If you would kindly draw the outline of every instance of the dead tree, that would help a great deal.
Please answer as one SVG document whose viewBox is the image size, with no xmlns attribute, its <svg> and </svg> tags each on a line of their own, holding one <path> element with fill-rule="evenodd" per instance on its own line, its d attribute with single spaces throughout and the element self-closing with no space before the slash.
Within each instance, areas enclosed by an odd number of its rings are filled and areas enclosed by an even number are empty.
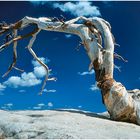
<svg viewBox="0 0 140 140">
<path fill-rule="evenodd" d="M 16 49 L 18 41 L 25 38 L 31 37 L 31 38 L 27 47 L 29 51 L 36 60 L 45 68 L 46 72 L 46 77 L 40 93 L 42 93 L 45 86 L 47 80 L 55 80 L 55 78 L 48 78 L 49 73 L 49 69 L 47 65 L 42 62 L 37 56 L 33 50 L 32 47 L 38 33 L 42 30 L 58 32 L 62 32 L 72 34 L 78 35 L 81 39 L 85 49 L 91 61 L 90 68 L 94 68 L 97 85 L 101 90 L 102 96 L 106 107 L 110 115 L 113 120 L 130 122 L 140 124 L 140 102 L 139 98 L 140 94 L 140 90 L 135 90 L 127 91 L 125 87 L 121 83 L 116 81 L 113 77 L 114 65 L 114 50 L 115 40 L 111 32 L 111 27 L 109 23 L 102 18 L 94 17 L 90 18 L 80 17 L 67 21 L 61 20 L 60 19 L 54 20 L 54 18 L 44 18 L 46 17 L 37 18 L 27 17 L 27 16 L 22 19 L 14 24 L 9 25 L 5 24 L 0 24 L 0 36 L 8 32 L 12 32 L 14 37 L 10 40 L 8 40 L 0 47 L 0 51 L 1 51 L 8 47 L 13 42 L 13 62 L 10 66 L 7 73 L 3 76 L 6 76 L 13 68 L 17 68 L 15 66 L 17 57 L 17 53 Z M 30 26 L 34 26 L 34 30 L 28 34 L 22 35 L 18 35 L 18 30 L 25 28 L 30 25 Z M 77 22 L 80 20 L 82 22 Z M 119 55 L 116 56 L 119 57 Z"/>
</svg>

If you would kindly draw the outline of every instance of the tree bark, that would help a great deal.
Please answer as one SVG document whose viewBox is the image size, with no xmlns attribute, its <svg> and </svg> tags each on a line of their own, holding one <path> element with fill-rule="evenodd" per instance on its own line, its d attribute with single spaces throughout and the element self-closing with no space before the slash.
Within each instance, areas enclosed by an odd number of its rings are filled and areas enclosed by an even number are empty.
<svg viewBox="0 0 140 140">
<path fill-rule="evenodd" d="M 140 124 L 140 108 L 139 106 L 140 102 L 139 98 L 140 92 L 140 90 L 137 90 L 127 91 L 125 87 L 120 83 L 115 81 L 113 77 L 114 65 L 114 45 L 115 43 L 114 38 L 111 32 L 111 27 L 109 23 L 103 19 L 101 18 L 94 17 L 92 18 L 78 17 L 69 21 L 64 22 L 58 21 L 53 22 L 51 19 L 47 18 L 38 18 L 26 17 L 16 23 L 10 28 L 12 28 L 17 30 L 21 28 L 24 28 L 30 24 L 37 25 L 38 30 L 34 33 L 30 33 L 33 37 L 29 43 L 28 48 L 31 53 L 38 62 L 46 69 L 47 73 L 46 79 L 44 83 L 43 87 L 41 91 L 42 92 L 46 82 L 47 79 L 48 81 L 48 74 L 49 70 L 47 66 L 40 61 L 31 48 L 36 37 L 40 30 L 53 31 L 68 33 L 78 35 L 81 39 L 85 49 L 91 61 L 90 68 L 92 68 L 93 67 L 95 71 L 95 75 L 98 87 L 101 89 L 102 96 L 104 101 L 104 103 L 110 115 L 113 120 L 130 122 Z M 1 46 L 0 49 L 1 50 L 7 47 L 6 44 L 5 46 Z M 4 27 L 2 32 L 4 32 L 4 29 L 7 31 L 9 27 Z M 80 24 L 78 21 L 81 20 Z"/>
</svg>

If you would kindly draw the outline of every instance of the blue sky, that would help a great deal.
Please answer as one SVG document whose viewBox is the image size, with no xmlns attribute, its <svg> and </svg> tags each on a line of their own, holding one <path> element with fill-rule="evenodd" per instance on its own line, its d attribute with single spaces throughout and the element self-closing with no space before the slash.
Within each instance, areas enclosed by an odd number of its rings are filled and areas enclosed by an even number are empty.
<svg viewBox="0 0 140 140">
<path fill-rule="evenodd" d="M 17 67 L 25 70 L 24 74 L 14 70 L 5 78 L 0 78 L 0 108 L 3 109 L 17 110 L 30 109 L 51 109 L 68 108 L 81 109 L 96 112 L 101 112 L 106 110 L 102 102 L 100 90 L 96 86 L 94 78 L 94 71 L 88 72 L 88 68 L 90 63 L 89 59 L 83 47 L 82 46 L 78 52 L 76 49 L 80 40 L 77 36 L 62 33 L 41 31 L 33 47 L 34 50 L 43 61 L 48 64 L 49 68 L 52 69 L 52 76 L 57 77 L 57 82 L 48 82 L 42 96 L 38 96 L 45 73 L 44 69 L 34 60 L 26 48 L 26 47 L 30 39 L 19 41 L 18 46 L 18 56 Z M 116 42 L 121 45 L 115 48 L 115 52 L 121 55 L 128 60 L 128 64 L 118 60 L 115 60 L 115 64 L 122 68 L 120 73 L 116 68 L 114 71 L 114 78 L 118 81 L 122 82 L 126 87 L 127 89 L 140 88 L 140 65 L 139 61 L 140 53 L 140 35 L 139 37 L 140 29 L 140 19 L 139 15 L 140 11 L 140 2 L 67 2 L 30 2 L 0 2 L 0 20 L 8 23 L 12 23 L 17 21 L 25 16 L 40 17 L 60 17 L 61 13 L 67 20 L 79 16 L 85 16 L 89 17 L 94 16 L 99 16 L 109 21 L 112 27 L 112 31 L 116 39 Z M 0 53 L 0 76 L 2 76 L 7 69 L 12 60 L 12 46 Z M 30 30 L 29 28 L 19 32 L 24 33 Z M 3 42 L 3 37 L 0 37 L 1 45 Z"/>
</svg>

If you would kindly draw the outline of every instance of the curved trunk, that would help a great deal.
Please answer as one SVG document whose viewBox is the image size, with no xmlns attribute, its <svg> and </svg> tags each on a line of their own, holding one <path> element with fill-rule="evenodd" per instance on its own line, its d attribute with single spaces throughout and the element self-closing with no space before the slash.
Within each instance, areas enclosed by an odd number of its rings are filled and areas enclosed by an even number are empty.
<svg viewBox="0 0 140 140">
<path fill-rule="evenodd" d="M 137 114 L 136 112 L 137 108 L 135 104 L 135 100 L 133 99 L 131 94 L 129 94 L 125 88 L 121 83 L 117 82 L 113 79 L 113 77 L 114 61 L 113 63 L 114 58 L 113 53 L 114 55 L 114 44 L 113 40 L 112 35 L 109 28 L 101 19 L 97 18 L 94 19 L 92 19 L 92 21 L 95 27 L 100 31 L 103 38 L 104 44 L 104 49 L 102 57 L 102 63 L 99 63 L 98 59 L 99 61 L 100 56 L 96 58 L 93 62 L 94 69 L 95 71 L 97 84 L 101 91 L 103 97 L 104 103 L 110 115 L 113 120 L 124 121 L 136 123 L 138 123 L 138 119 Z"/>
<path fill-rule="evenodd" d="M 34 31 L 26 35 L 22 36 L 18 36 L 16 37 L 12 40 L 6 43 L 0 47 L 0 51 L 7 47 L 11 43 L 19 40 L 26 37 L 32 36 L 32 37 L 29 43 L 28 48 L 30 52 L 33 56 L 46 70 L 47 75 L 46 76 L 41 92 L 42 92 L 46 82 L 46 80 L 49 80 L 48 77 L 49 70 L 47 66 L 36 56 L 35 52 L 31 48 L 36 38 L 36 36 L 39 32 L 40 30 L 55 31 L 69 33 L 78 35 L 81 39 L 83 43 L 89 57 L 91 61 L 90 68 L 94 67 L 97 84 L 101 91 L 103 97 L 104 103 L 110 115 L 113 120 L 132 122 L 135 123 L 140 124 L 140 105 L 139 98 L 140 90 L 136 90 L 128 91 L 125 88 L 121 83 L 117 82 L 113 79 L 114 61 L 114 40 L 113 36 L 111 32 L 111 28 L 110 24 L 106 21 L 100 18 L 94 17 L 92 18 L 78 17 L 69 21 L 65 22 L 63 22 L 59 21 L 55 22 L 48 18 L 38 18 L 26 17 L 14 24 L 11 25 L 13 26 L 2 27 L 2 31 L 0 33 L 1 35 L 11 29 L 16 30 L 21 29 L 19 28 L 24 28 L 30 24 L 31 25 L 36 25 L 37 27 L 38 28 Z M 83 22 L 79 24 L 80 23 L 74 24 L 79 20 L 83 20 Z M 52 77 L 51 80 L 55 80 Z M 102 45 L 102 41 L 103 39 L 103 43 Z M 16 48 L 16 46 L 13 47 Z"/>
</svg>

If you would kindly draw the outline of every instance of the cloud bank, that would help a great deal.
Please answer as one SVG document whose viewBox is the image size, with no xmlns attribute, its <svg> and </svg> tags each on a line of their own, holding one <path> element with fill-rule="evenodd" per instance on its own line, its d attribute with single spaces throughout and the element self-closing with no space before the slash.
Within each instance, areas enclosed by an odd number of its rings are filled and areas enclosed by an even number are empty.
<svg viewBox="0 0 140 140">
<path fill-rule="evenodd" d="M 61 11 L 65 12 L 69 12 L 71 15 L 78 16 L 101 16 L 101 14 L 98 7 L 97 6 L 93 6 L 91 2 L 85 1 L 82 1 L 78 2 L 74 2 L 76 3 L 71 2 L 67 2 L 63 4 L 59 3 L 58 2 L 53 4 L 54 9 L 55 8 L 59 8 Z"/>
<path fill-rule="evenodd" d="M 29 73 L 24 72 L 20 77 L 18 76 L 11 76 L 5 83 L 4 81 L 4 85 L 16 88 L 19 87 L 29 87 L 37 85 L 41 83 L 41 80 L 37 79 L 37 78 L 34 74 L 33 72 L 29 72 Z"/>
<path fill-rule="evenodd" d="M 0 90 L 4 90 L 7 86 L 10 87 L 18 88 L 19 87 L 29 87 L 37 85 L 41 83 L 42 82 L 41 78 L 42 78 L 46 75 L 46 71 L 45 70 L 37 61 L 33 60 L 32 59 L 32 63 L 33 67 L 34 67 L 32 72 L 28 72 L 28 73 L 25 72 L 23 73 L 19 76 L 13 76 L 9 77 L 7 81 L 6 81 L 2 84 L 0 84 Z M 50 60 L 46 58 L 46 59 L 43 57 L 39 58 L 45 63 L 49 63 L 50 61 Z"/>
<path fill-rule="evenodd" d="M 70 15 L 79 16 L 101 16 L 101 14 L 99 8 L 97 6 L 93 5 L 93 2 L 85 1 L 79 1 L 75 2 L 77 1 L 65 2 L 66 3 L 51 1 L 44 1 L 30 0 L 30 3 L 34 5 L 35 6 L 41 6 L 48 5 L 50 7 L 55 8 L 53 9 L 57 8 L 61 10 L 62 12 L 66 12 L 72 14 Z"/>
</svg>

